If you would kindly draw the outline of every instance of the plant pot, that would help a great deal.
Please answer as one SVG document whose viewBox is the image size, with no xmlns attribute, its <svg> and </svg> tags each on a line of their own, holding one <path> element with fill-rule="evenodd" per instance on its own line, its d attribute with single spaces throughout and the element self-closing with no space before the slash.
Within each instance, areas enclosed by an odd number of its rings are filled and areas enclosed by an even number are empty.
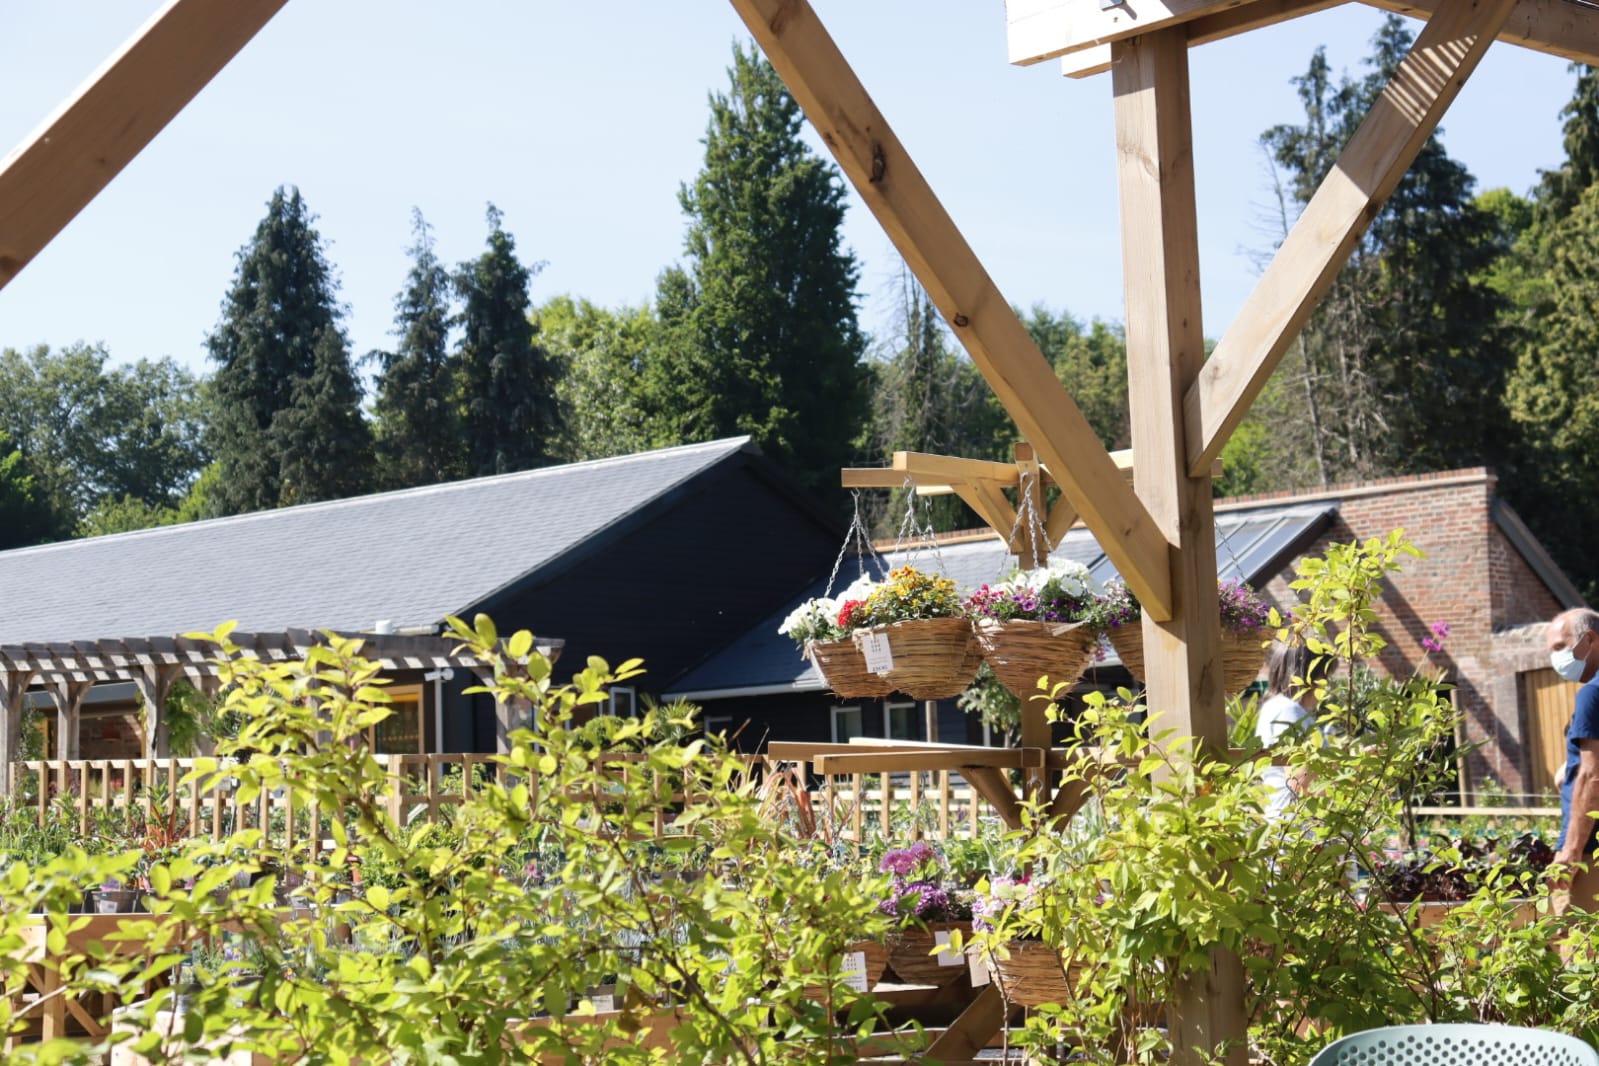
<svg viewBox="0 0 1599 1066">
<path fill-rule="evenodd" d="M 1072 998 L 1081 966 L 1066 963 L 1058 951 L 1039 941 L 1012 941 L 1005 945 L 1006 958 L 997 951 L 989 960 L 996 979 L 1009 1002 L 1013 1004 L 1028 1007 L 1066 1003 Z"/>
<path fill-rule="evenodd" d="M 133 888 L 101 888 L 94 890 L 94 912 L 101 914 L 124 914 L 137 912 L 143 895 L 141 890 Z"/>
<path fill-rule="evenodd" d="M 864 656 L 852 639 L 833 641 L 811 641 L 806 644 L 805 657 L 809 658 L 829 688 L 839 696 L 847 699 L 885 697 L 894 691 L 893 684 L 884 677 L 870 672 L 866 668 Z"/>
<path fill-rule="evenodd" d="M 882 634 L 887 636 L 894 663 L 884 676 L 893 689 L 919 700 L 938 700 L 957 697 L 969 686 L 982 662 L 982 652 L 977 644 L 970 624 L 962 617 L 912 620 L 858 630 L 852 636 L 858 645 L 867 635 Z"/>
<path fill-rule="evenodd" d="M 935 934 L 960 929 L 966 941 L 970 939 L 972 928 L 971 922 L 934 922 L 922 927 L 911 927 L 900 932 L 889 944 L 889 966 L 902 981 L 912 984 L 940 986 L 951 983 L 968 971 L 964 955 L 947 950 L 942 956 L 933 954 L 937 942 Z M 956 965 L 949 965 L 940 959 L 953 959 Z"/>
<path fill-rule="evenodd" d="M 1104 635 L 1110 642 L 1122 664 L 1139 684 L 1143 684 L 1145 678 L 1144 665 L 1142 623 L 1138 621 L 1130 624 L 1114 627 L 1105 631 Z"/>
<path fill-rule="evenodd" d="M 1055 623 L 1036 621 L 983 619 L 974 624 L 975 638 L 984 658 L 997 679 L 1011 692 L 1023 701 L 1040 696 L 1038 680 L 1047 675 L 1051 684 L 1072 683 L 1080 676 L 1093 654 L 1096 641 L 1092 631 L 1077 623 Z"/>
</svg>

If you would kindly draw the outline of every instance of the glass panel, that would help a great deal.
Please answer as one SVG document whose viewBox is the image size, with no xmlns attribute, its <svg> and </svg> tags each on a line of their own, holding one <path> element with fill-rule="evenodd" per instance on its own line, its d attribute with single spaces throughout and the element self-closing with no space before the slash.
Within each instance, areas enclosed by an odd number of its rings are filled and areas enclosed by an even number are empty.
<svg viewBox="0 0 1599 1066">
<path fill-rule="evenodd" d="M 886 704 L 886 736 L 890 739 L 912 740 L 918 739 L 917 718 L 918 705 L 912 703 Z"/>
<path fill-rule="evenodd" d="M 861 707 L 833 707 L 833 738 L 835 742 L 846 742 L 852 738 L 863 735 Z"/>
<path fill-rule="evenodd" d="M 373 750 L 375 754 L 419 754 L 423 752 L 421 728 L 422 720 L 422 703 L 420 694 L 406 694 L 394 693 L 391 716 L 378 724 L 374 729 Z"/>
</svg>

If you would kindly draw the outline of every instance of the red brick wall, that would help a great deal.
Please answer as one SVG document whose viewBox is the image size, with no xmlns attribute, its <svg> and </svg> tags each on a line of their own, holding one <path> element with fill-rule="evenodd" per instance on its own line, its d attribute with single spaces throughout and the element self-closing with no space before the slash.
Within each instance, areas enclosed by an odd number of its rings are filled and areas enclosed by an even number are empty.
<svg viewBox="0 0 1599 1066">
<path fill-rule="evenodd" d="M 1380 537 L 1399 527 L 1427 557 L 1406 560 L 1378 605 L 1379 632 L 1389 643 L 1379 667 L 1391 675 L 1403 676 L 1428 663 L 1444 668 L 1456 685 L 1456 699 L 1464 715 L 1467 743 L 1486 742 L 1467 767 L 1472 788 L 1487 786 L 1489 777 L 1510 792 L 1522 792 L 1526 763 L 1516 673 L 1544 665 L 1540 629 L 1518 630 L 1513 639 L 1496 640 L 1495 631 L 1545 621 L 1561 609 L 1558 602 L 1497 527 L 1492 516 L 1495 479 L 1480 469 L 1379 482 L 1329 491 L 1327 497 L 1339 500 L 1338 518 L 1305 554 L 1319 553 L 1330 543 Z M 1297 596 L 1286 586 L 1293 576 L 1292 567 L 1272 580 L 1265 591 L 1278 605 L 1290 605 Z M 1451 626 L 1443 651 L 1429 655 L 1420 643 L 1437 621 Z"/>
</svg>

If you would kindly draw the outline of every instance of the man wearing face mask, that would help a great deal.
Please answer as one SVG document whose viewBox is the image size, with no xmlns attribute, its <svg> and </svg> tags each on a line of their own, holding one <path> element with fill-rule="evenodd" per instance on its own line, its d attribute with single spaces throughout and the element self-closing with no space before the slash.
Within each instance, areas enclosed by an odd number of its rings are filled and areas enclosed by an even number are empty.
<svg viewBox="0 0 1599 1066">
<path fill-rule="evenodd" d="M 1558 615 L 1548 626 L 1547 642 L 1553 669 L 1565 680 L 1583 685 L 1577 692 L 1573 716 L 1567 732 L 1567 758 L 1561 784 L 1562 816 L 1561 843 L 1550 871 L 1554 888 L 1570 890 L 1568 906 L 1583 910 L 1599 910 L 1599 868 L 1594 868 L 1595 835 L 1599 825 L 1592 812 L 1599 811 L 1599 682 L 1599 613 L 1587 608 L 1575 608 Z M 1591 864 L 1588 870 L 1576 869 L 1578 862 Z"/>
</svg>

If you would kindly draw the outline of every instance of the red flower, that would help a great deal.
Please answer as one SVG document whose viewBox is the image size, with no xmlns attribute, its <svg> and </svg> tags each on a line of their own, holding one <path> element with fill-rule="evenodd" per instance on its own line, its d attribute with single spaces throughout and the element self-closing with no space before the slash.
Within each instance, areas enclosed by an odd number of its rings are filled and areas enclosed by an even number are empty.
<svg viewBox="0 0 1599 1066">
<path fill-rule="evenodd" d="M 840 607 L 837 623 L 840 628 L 852 628 L 851 620 L 857 611 L 864 606 L 864 600 L 846 600 Z"/>
</svg>

